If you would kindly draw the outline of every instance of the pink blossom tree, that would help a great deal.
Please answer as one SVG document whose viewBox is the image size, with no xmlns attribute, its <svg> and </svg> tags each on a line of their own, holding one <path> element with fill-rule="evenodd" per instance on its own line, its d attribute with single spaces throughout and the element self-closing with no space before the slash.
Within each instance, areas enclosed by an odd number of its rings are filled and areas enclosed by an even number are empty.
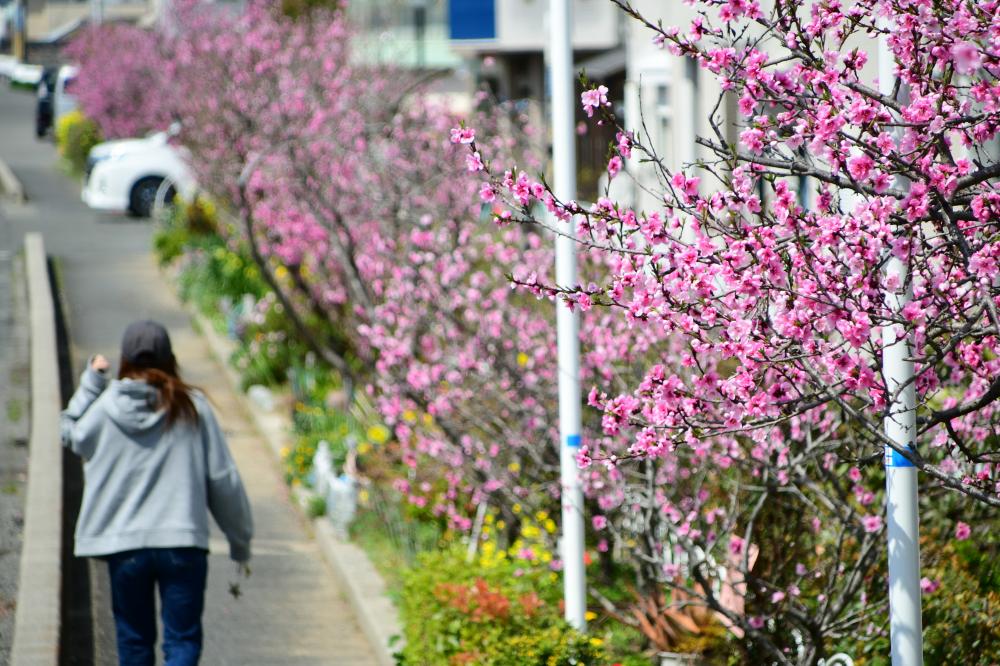
<svg viewBox="0 0 1000 666">
<path fill-rule="evenodd" d="M 166 63 L 170 56 L 160 32 L 120 23 L 106 23 L 98 26 L 88 27 L 72 40 L 65 50 L 65 55 L 79 66 L 79 72 L 75 81 L 74 92 L 84 113 L 98 124 L 104 137 L 108 139 L 136 137 L 153 130 L 165 129 L 172 120 L 172 93 L 166 79 Z"/>
<path fill-rule="evenodd" d="M 606 254 L 614 272 L 600 284 L 558 285 L 537 277 L 537 266 L 511 265 L 515 283 L 536 293 L 565 299 L 585 310 L 600 305 L 635 327 L 667 336 L 643 380 L 624 391 L 596 385 L 588 402 L 602 412 L 605 437 L 588 440 L 579 461 L 588 471 L 601 462 L 621 504 L 631 503 L 641 520 L 600 523 L 624 538 L 644 537 L 636 551 L 663 583 L 690 589 L 776 663 L 814 663 L 837 636 L 864 626 L 883 603 L 860 595 L 877 574 L 882 526 L 879 464 L 886 445 L 917 466 L 934 496 L 949 490 L 970 516 L 1000 505 L 997 399 L 1000 395 L 996 265 L 1000 198 L 996 138 L 1000 126 L 996 2 L 826 2 L 714 0 L 695 2 L 691 24 L 673 27 L 646 18 L 626 0 L 611 0 L 651 30 L 654 41 L 673 56 L 690 58 L 717 80 L 722 94 L 709 119 L 710 133 L 697 139 L 710 158 L 675 170 L 642 131 L 630 131 L 611 111 L 606 88 L 588 90 L 581 99 L 585 112 L 620 129 L 607 170 L 615 178 L 629 159 L 651 164 L 662 187 L 662 209 L 642 210 L 607 196 L 590 205 L 560 200 L 525 169 L 488 168 L 486 186 L 508 204 L 496 221 L 555 230 L 537 207 L 562 220 L 573 220 L 582 247 Z M 882 429 L 904 387 L 890 386 L 882 375 L 883 327 L 900 326 L 914 351 L 918 435 L 913 449 L 889 440 Z M 892 94 L 881 94 L 866 65 L 880 35 L 889 43 L 899 82 Z M 890 256 L 909 266 L 906 283 L 884 270 Z M 898 312 L 886 294 L 910 290 L 913 298 Z M 762 544 L 784 544 L 789 552 L 758 553 Z M 810 203 L 799 198 L 801 178 L 813 189 Z M 740 587 L 739 603 L 723 603 Z M 731 99 L 736 117 L 721 113 Z"/>
<path fill-rule="evenodd" d="M 465 147 L 452 145 L 447 134 L 455 119 L 421 92 L 421 82 L 405 72 L 356 66 L 349 62 L 349 31 L 338 14 L 314 10 L 307 21 L 292 21 L 257 2 L 241 17 L 222 20 L 196 5 L 187 9 L 174 60 L 183 126 L 181 141 L 191 150 L 201 186 L 231 206 L 241 224 L 231 240 L 246 244 L 298 332 L 349 383 L 369 385 L 382 416 L 394 429 L 400 459 L 417 481 L 400 480 L 397 486 L 414 504 L 426 504 L 456 527 L 469 527 L 471 506 L 503 495 L 506 512 L 513 503 L 550 508 L 555 500 L 554 405 L 542 400 L 554 382 L 554 342 L 548 332 L 549 306 L 511 291 L 500 266 L 524 256 L 552 255 L 535 234 L 515 230 L 482 235 L 481 210 L 489 196 L 482 192 L 474 164 L 455 159 Z M 499 132 L 522 122 L 511 110 L 491 110 L 483 99 L 480 125 L 496 129 L 491 149 L 508 154 L 521 151 Z"/>
<path fill-rule="evenodd" d="M 839 642 L 851 640 L 880 615 L 883 547 L 879 484 L 882 418 L 892 399 L 879 372 L 880 326 L 901 322 L 916 342 L 922 430 L 916 453 L 903 452 L 953 495 L 995 505 L 993 287 L 987 275 L 998 202 L 991 182 L 998 170 L 982 143 L 996 134 L 995 57 L 986 46 L 986 10 L 958 10 L 959 28 L 936 26 L 937 38 L 891 28 L 910 98 L 882 96 L 863 78 L 864 51 L 837 51 L 841 41 L 883 30 L 867 17 L 886 5 L 804 7 L 788 1 L 767 9 L 735 1 L 698 3 L 699 16 L 687 33 L 651 24 L 658 42 L 716 75 L 743 114 L 736 143 L 720 118 L 702 142 L 715 158 L 676 172 L 638 135 L 621 126 L 608 172 L 620 179 L 630 158 L 648 158 L 667 186 L 662 210 L 641 211 L 605 196 L 592 206 L 556 201 L 541 180 L 517 115 L 485 104 L 463 126 L 426 96 L 414 74 L 351 63 L 349 27 L 338 12 L 316 8 L 292 20 L 264 2 L 251 2 L 240 16 L 197 2 L 175 4 L 163 44 L 175 113 L 201 185 L 229 209 L 236 224 L 222 228 L 230 243 L 248 248 L 299 336 L 349 383 L 367 387 L 383 419 L 393 427 L 402 495 L 461 529 L 470 526 L 478 504 L 488 503 L 517 525 L 513 505 L 551 509 L 557 501 L 555 373 L 552 298 L 567 298 L 583 311 L 584 374 L 593 389 L 582 457 L 595 547 L 632 563 L 642 593 L 672 587 L 711 609 L 753 662 L 813 664 Z M 582 285 L 555 285 L 540 206 L 577 222 L 584 257 Z M 915 305 L 898 315 L 886 307 L 881 263 L 890 251 L 909 260 Z M 608 124 L 607 90 L 585 93 L 584 108 Z M 903 28 L 937 10 L 908 5 L 893 14 Z M 936 70 L 916 50 L 913 39 L 938 39 Z M 807 177 L 817 188 L 815 206 L 796 200 L 797 177 Z M 974 512 L 963 505 L 963 525 L 948 530 L 967 539 Z M 907 193 L 891 184 L 898 174 L 914 183 Z"/>
</svg>

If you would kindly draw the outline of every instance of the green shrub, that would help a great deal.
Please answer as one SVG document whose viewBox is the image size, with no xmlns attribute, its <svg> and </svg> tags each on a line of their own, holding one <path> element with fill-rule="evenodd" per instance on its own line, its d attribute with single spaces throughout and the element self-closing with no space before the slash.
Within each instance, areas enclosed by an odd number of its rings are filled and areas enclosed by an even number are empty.
<svg viewBox="0 0 1000 666">
<path fill-rule="evenodd" d="M 87 157 L 91 149 L 102 141 L 101 133 L 95 122 L 88 118 L 80 110 L 75 110 L 60 117 L 54 133 L 59 151 L 75 175 L 82 175 L 85 169 Z"/>
<path fill-rule="evenodd" d="M 559 666 L 603 664 L 607 662 L 600 638 L 590 638 L 575 631 L 563 620 L 560 605 L 562 590 L 558 576 L 544 566 L 518 560 L 490 558 L 488 566 L 480 559 L 468 564 L 464 547 L 456 546 L 447 550 L 420 555 L 415 566 L 404 573 L 400 607 L 407 644 L 401 654 L 401 662 L 407 664 L 454 666 L 462 664 L 494 666 Z"/>
<path fill-rule="evenodd" d="M 997 620 L 997 610 L 1000 606 L 1000 537 L 992 530 L 983 529 L 974 539 L 958 542 L 939 529 L 931 528 L 921 538 L 921 574 L 936 587 L 933 591 L 926 591 L 921 595 L 923 628 L 923 651 L 926 664 L 961 664 L 965 666 L 994 666 L 1000 662 L 1000 624 Z M 890 649 L 883 594 L 883 604 L 878 607 L 875 621 L 880 623 L 866 628 L 873 635 L 862 643 L 854 636 L 848 637 L 833 649 L 851 654 L 859 666 L 890 666 Z"/>
<path fill-rule="evenodd" d="M 342 0 L 281 0 L 280 4 L 281 12 L 294 20 L 306 19 L 312 15 L 315 11 L 336 11 L 340 9 L 343 4 Z"/>
<path fill-rule="evenodd" d="M 313 496 L 309 498 L 306 507 L 306 513 L 311 518 L 317 518 L 326 514 L 327 510 L 327 507 L 325 498 L 318 496 Z"/>
<path fill-rule="evenodd" d="M 212 201 L 203 196 L 198 196 L 192 201 L 183 201 L 178 198 L 178 204 L 171 208 L 169 216 L 158 225 L 153 237 L 154 251 L 161 265 L 171 264 L 186 253 L 202 245 L 209 244 L 221 245 L 217 232 L 218 222 L 216 209 Z"/>
<path fill-rule="evenodd" d="M 291 369 L 306 356 L 309 348 L 294 335 L 291 325 L 284 314 L 284 307 L 271 292 L 267 292 L 256 304 L 249 319 L 244 312 L 243 322 L 235 331 L 241 343 L 231 359 L 241 374 L 241 381 L 244 389 L 255 384 L 274 386 L 283 384 L 288 380 Z"/>
<path fill-rule="evenodd" d="M 267 293 L 267 288 L 260 275 L 259 270 L 253 262 L 239 253 L 233 251 L 218 237 L 204 237 L 191 247 L 191 251 L 185 252 L 187 263 L 181 272 L 179 285 L 182 299 L 191 301 L 202 313 L 210 314 L 218 311 L 221 299 L 237 302 L 246 293 L 259 300 Z"/>
</svg>

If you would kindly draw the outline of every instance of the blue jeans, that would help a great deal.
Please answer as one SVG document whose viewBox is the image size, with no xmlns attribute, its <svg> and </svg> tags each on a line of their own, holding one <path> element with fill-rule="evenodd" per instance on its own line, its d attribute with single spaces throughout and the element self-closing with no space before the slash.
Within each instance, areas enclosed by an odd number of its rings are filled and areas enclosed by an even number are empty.
<svg viewBox="0 0 1000 666">
<path fill-rule="evenodd" d="M 106 558 L 109 570 L 120 666 L 154 666 L 157 632 L 155 612 L 155 587 L 159 587 L 164 633 L 163 648 L 166 666 L 192 666 L 197 664 L 201 655 L 203 637 L 201 620 L 207 574 L 207 552 L 197 548 L 151 548 L 117 553 Z"/>
</svg>

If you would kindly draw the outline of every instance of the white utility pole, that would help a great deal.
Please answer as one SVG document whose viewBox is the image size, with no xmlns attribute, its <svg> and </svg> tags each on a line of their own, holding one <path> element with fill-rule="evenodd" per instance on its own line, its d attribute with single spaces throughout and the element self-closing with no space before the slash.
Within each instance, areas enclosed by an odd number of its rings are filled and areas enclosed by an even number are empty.
<svg viewBox="0 0 1000 666">
<path fill-rule="evenodd" d="M 562 522 L 561 551 L 564 584 L 565 618 L 574 627 L 582 631 L 586 629 L 586 585 L 584 565 L 584 531 L 582 486 L 576 456 L 580 446 L 581 416 L 581 395 L 579 365 L 579 316 L 561 300 L 557 299 L 557 319 Z M 576 188 L 575 123 L 573 54 L 571 40 L 572 18 L 570 0 L 549 0 L 551 116 L 554 195 L 563 202 L 574 201 L 577 195 Z M 556 240 L 556 281 L 559 286 L 573 288 L 577 285 L 576 244 L 573 238 L 559 235 Z M 575 232 L 573 222 L 556 222 L 567 235 Z"/>
<path fill-rule="evenodd" d="M 884 455 L 887 495 L 887 517 L 891 658 L 893 666 L 921 666 L 923 662 L 918 517 L 918 482 L 916 466 L 886 444 Z M 900 448 L 915 448 L 916 427 L 914 370 L 910 342 L 902 324 L 883 326 L 883 372 L 892 402 L 884 425 L 887 436 Z M 885 291 L 886 301 L 892 312 L 898 314 L 912 298 L 907 263 L 891 255 L 885 269 L 886 278 L 898 276 L 899 289 Z M 891 95 L 895 84 L 894 59 L 886 38 L 883 34 L 879 37 L 878 52 L 879 90 L 884 95 Z M 908 187 L 906 178 L 897 177 L 897 186 Z"/>
</svg>

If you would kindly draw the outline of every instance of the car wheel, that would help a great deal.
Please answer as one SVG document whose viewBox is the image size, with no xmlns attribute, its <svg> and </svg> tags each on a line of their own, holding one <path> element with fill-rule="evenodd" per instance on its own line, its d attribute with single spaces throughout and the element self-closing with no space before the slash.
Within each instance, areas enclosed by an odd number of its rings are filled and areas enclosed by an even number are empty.
<svg viewBox="0 0 1000 666">
<path fill-rule="evenodd" d="M 153 206 L 150 214 L 157 219 L 161 219 L 166 211 L 172 210 L 177 192 L 175 187 L 172 182 L 168 180 L 163 180 L 157 190 Z"/>
<path fill-rule="evenodd" d="M 148 218 L 151 214 L 155 203 L 158 190 L 164 179 L 160 177 L 147 177 L 141 179 L 134 184 L 131 191 L 129 201 L 129 212 L 136 217 Z"/>
</svg>

